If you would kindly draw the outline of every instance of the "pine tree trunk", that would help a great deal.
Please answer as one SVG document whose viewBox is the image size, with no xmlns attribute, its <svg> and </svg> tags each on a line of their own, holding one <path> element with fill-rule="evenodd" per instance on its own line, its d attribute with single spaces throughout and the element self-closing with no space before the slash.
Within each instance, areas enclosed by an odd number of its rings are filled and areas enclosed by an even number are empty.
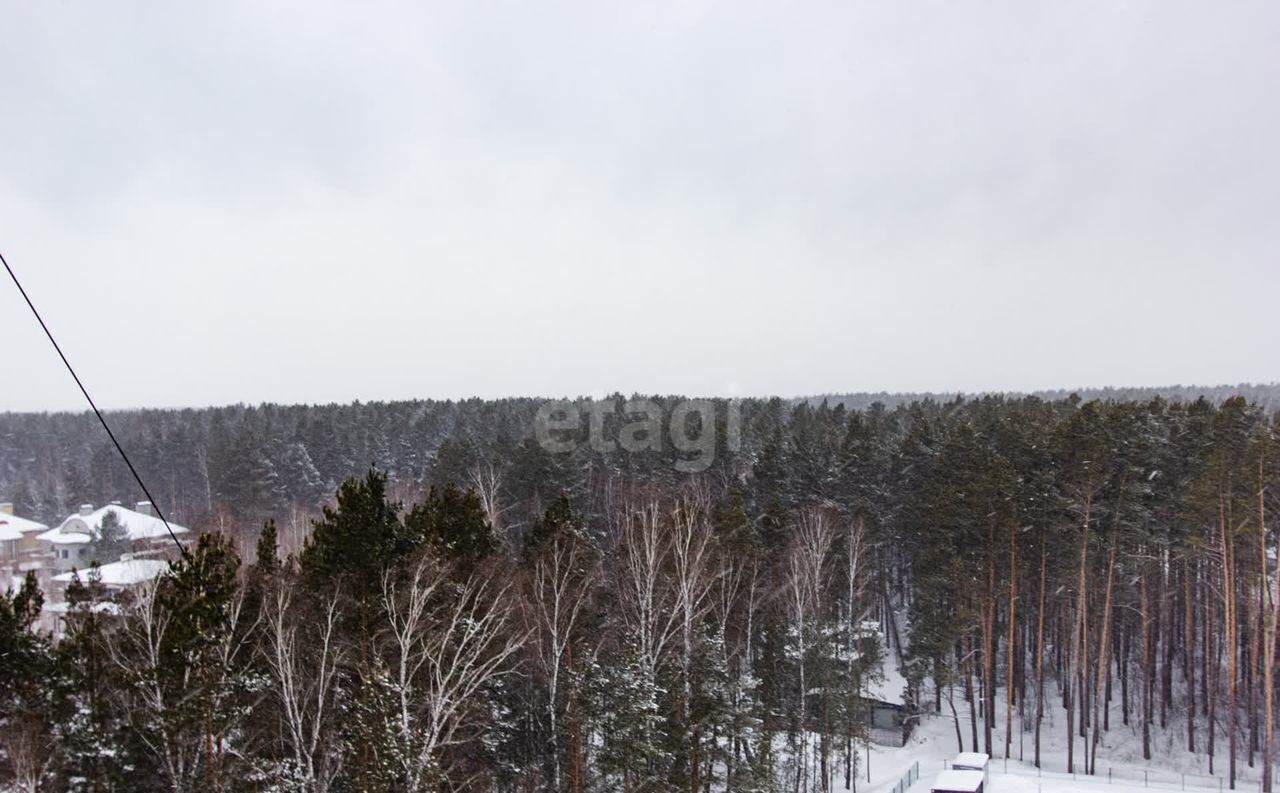
<svg viewBox="0 0 1280 793">
<path fill-rule="evenodd" d="M 1071 659 L 1068 663 L 1070 668 L 1064 670 L 1064 697 L 1067 714 L 1067 773 L 1074 773 L 1074 756 L 1076 732 L 1074 703 L 1071 696 L 1073 687 L 1079 692 L 1079 675 L 1078 668 L 1084 663 L 1080 649 L 1084 641 L 1083 630 L 1086 600 L 1085 583 L 1090 515 L 1090 502 L 1087 498 L 1080 542 L 1080 557 L 1077 582 L 1076 604 L 1073 622 L 1071 645 Z"/>
<path fill-rule="evenodd" d="M 1102 678 L 1109 666 L 1109 658 L 1112 586 L 1113 582 L 1116 551 L 1114 541 L 1109 554 L 1104 601 L 1102 630 L 1094 684 L 1093 707 L 1094 714 L 1092 743 L 1088 765 L 1088 773 L 1096 774 L 1096 760 L 1101 728 L 1098 712 L 1100 699 L 1098 692 Z"/>
<path fill-rule="evenodd" d="M 953 718 L 953 722 L 957 740 L 958 752 L 964 752 L 964 747 L 963 737 L 959 721 L 957 711 L 954 704 L 954 685 L 949 683 L 947 701 Z"/>
<path fill-rule="evenodd" d="M 1210 687 L 1213 680 L 1210 674 L 1211 665 L 1214 661 L 1212 654 L 1212 639 L 1211 632 L 1213 621 L 1213 604 L 1209 597 L 1207 579 L 1209 574 L 1206 570 L 1198 579 L 1198 586 L 1201 610 L 1203 615 L 1202 624 L 1201 650 L 1202 654 L 1201 683 L 1201 708 L 1202 714 L 1207 720 L 1210 714 Z"/>
<path fill-rule="evenodd" d="M 1172 585 L 1170 574 L 1171 566 L 1169 562 L 1167 547 L 1161 549 L 1160 599 L 1159 603 L 1161 633 L 1158 644 L 1163 648 L 1161 654 L 1161 728 L 1168 729 L 1168 715 L 1173 705 L 1173 676 L 1175 643 L 1172 639 L 1176 634 L 1174 612 L 1171 593 Z"/>
<path fill-rule="evenodd" d="M 1009 595 L 1007 619 L 1008 623 L 1008 638 L 1006 650 L 1006 724 L 1004 754 L 1005 758 L 1009 757 L 1011 748 L 1013 711 L 1015 683 L 1015 640 L 1017 589 L 1017 578 L 1018 574 L 1017 561 L 1016 524 L 1010 521 L 1010 536 Z"/>
<path fill-rule="evenodd" d="M 971 747 L 974 752 L 978 752 L 978 731 L 977 696 L 974 688 L 973 671 L 973 655 L 972 651 L 970 634 L 967 629 L 962 635 L 962 644 L 965 694 L 969 704 L 971 723 Z"/>
<path fill-rule="evenodd" d="M 1277 620 L 1280 616 L 1280 597 L 1275 585 L 1280 582 L 1280 575 L 1271 576 L 1268 571 L 1267 540 L 1265 517 L 1265 492 L 1263 474 L 1263 459 L 1259 459 L 1258 518 L 1262 575 L 1269 602 L 1269 614 L 1265 617 L 1262 655 L 1265 728 L 1263 750 L 1262 790 L 1266 793 L 1271 793 L 1273 782 L 1272 754 L 1274 743 L 1274 683 L 1275 643 Z"/>
<path fill-rule="evenodd" d="M 1087 516 L 1082 541 L 1080 566 L 1078 580 L 1078 603 L 1076 615 L 1077 623 L 1075 635 L 1078 647 L 1073 667 L 1076 680 L 1076 697 L 1079 710 L 1077 729 L 1080 738 L 1087 738 L 1088 704 L 1088 672 L 1089 666 L 1088 643 L 1088 614 L 1089 598 L 1087 572 L 1088 518 Z M 1085 749 L 1087 758 L 1087 744 L 1081 744 Z"/>
<path fill-rule="evenodd" d="M 1152 687 L 1151 614 L 1151 595 L 1147 579 L 1147 569 L 1143 566 L 1142 575 L 1138 580 L 1138 615 L 1142 623 L 1142 697 L 1142 760 L 1151 760 L 1151 723 L 1152 709 L 1151 695 Z"/>
<path fill-rule="evenodd" d="M 1195 723 L 1197 711 L 1196 706 L 1195 650 L 1194 593 L 1190 561 L 1184 558 L 1183 567 L 1185 623 L 1184 646 L 1184 675 L 1188 699 L 1187 716 L 1187 751 L 1195 753 Z"/>
<path fill-rule="evenodd" d="M 1124 620 L 1118 629 L 1119 651 L 1119 657 L 1117 665 L 1117 673 L 1120 679 L 1121 689 L 1122 724 L 1128 726 L 1130 721 L 1129 717 L 1130 709 L 1129 680 L 1129 658 L 1132 630 L 1128 620 Z"/>
<path fill-rule="evenodd" d="M 1046 583 L 1046 547 L 1042 530 L 1041 537 L 1040 570 L 1035 665 L 1037 698 L 1036 703 L 1034 743 L 1034 766 L 1041 768 L 1041 725 L 1044 713 L 1044 691 L 1043 674 L 1045 599 Z"/>
<path fill-rule="evenodd" d="M 1220 495 L 1219 504 L 1223 559 L 1223 586 L 1225 630 L 1224 649 L 1226 653 L 1227 671 L 1228 716 L 1227 721 L 1229 754 L 1228 759 L 1228 784 L 1231 789 L 1235 788 L 1237 740 L 1237 621 L 1236 607 L 1233 534 L 1228 504 L 1224 495 Z"/>
<path fill-rule="evenodd" d="M 1259 732 L 1259 688 L 1261 630 L 1265 612 L 1265 557 L 1264 564 L 1259 570 L 1254 586 L 1258 598 L 1249 600 L 1248 638 L 1248 662 L 1245 667 L 1246 699 L 1248 703 L 1248 723 L 1249 735 L 1247 751 L 1247 761 L 1250 768 L 1254 767 L 1254 757 L 1258 750 Z"/>
<path fill-rule="evenodd" d="M 995 602 L 994 591 L 988 597 L 985 611 L 982 621 L 983 640 L 982 667 L 982 692 L 983 728 L 984 750 L 989 757 L 994 756 L 992 729 L 994 718 L 994 621 Z M 994 572 L 991 572 L 991 585 L 994 586 Z"/>
<path fill-rule="evenodd" d="M 1217 671 L 1217 650 L 1213 627 L 1214 603 L 1206 597 L 1204 604 L 1205 612 L 1204 632 L 1205 636 L 1205 658 L 1202 679 L 1205 685 L 1205 705 L 1207 721 L 1207 743 L 1208 765 L 1209 773 L 1213 775 L 1214 769 L 1216 734 Z"/>
</svg>

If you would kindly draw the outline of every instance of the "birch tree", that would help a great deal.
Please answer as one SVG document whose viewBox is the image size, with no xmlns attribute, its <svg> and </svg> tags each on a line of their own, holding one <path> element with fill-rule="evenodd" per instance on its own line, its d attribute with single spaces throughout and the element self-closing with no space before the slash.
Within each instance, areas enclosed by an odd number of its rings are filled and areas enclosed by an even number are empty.
<svg viewBox="0 0 1280 793">
<path fill-rule="evenodd" d="M 577 711 L 575 693 L 571 689 L 576 685 L 575 644 L 579 639 L 581 618 L 598 576 L 598 561 L 585 536 L 575 530 L 576 524 L 571 521 L 547 533 L 533 553 L 533 568 L 529 574 L 523 599 L 525 624 L 530 636 L 529 648 L 546 686 L 545 710 L 552 786 L 555 791 L 565 790 L 580 791 L 584 782 L 581 767 L 580 715 Z M 568 785 L 565 778 L 566 757 L 570 768 Z M 570 725 L 562 724 L 562 715 L 575 721 Z M 555 519 L 550 510 L 542 524 Z"/>
<path fill-rule="evenodd" d="M 431 790 L 456 771 L 450 751 L 479 738 L 487 717 L 482 699 L 488 687 L 511 671 L 511 662 L 526 640 L 526 634 L 513 628 L 514 617 L 510 601 L 510 585 L 496 583 L 486 572 L 477 572 L 461 583 L 453 581 L 446 566 L 428 554 L 415 564 L 403 581 L 390 572 L 383 576 L 381 604 L 385 613 L 388 638 L 386 645 L 396 695 L 400 750 L 398 759 L 403 783 L 408 791 Z"/>
<path fill-rule="evenodd" d="M 828 563 L 834 541 L 834 532 L 828 517 L 820 510 L 808 510 L 802 513 L 794 529 L 793 539 L 786 558 L 783 594 L 793 642 L 798 691 L 798 724 L 796 728 L 793 791 L 807 790 L 810 781 L 808 732 L 810 728 L 808 707 L 811 655 L 821 639 L 821 625 L 825 583 L 828 577 Z"/>
<path fill-rule="evenodd" d="M 271 678 L 271 692 L 280 714 L 282 742 L 287 758 L 281 775 L 300 793 L 328 793 L 341 768 L 342 760 L 341 742 L 336 725 L 339 671 L 347 659 L 347 652 L 337 633 L 341 620 L 337 593 L 326 596 L 309 612 L 297 606 L 294 584 L 282 581 L 268 596 L 264 611 L 265 630 L 264 655 Z"/>
</svg>

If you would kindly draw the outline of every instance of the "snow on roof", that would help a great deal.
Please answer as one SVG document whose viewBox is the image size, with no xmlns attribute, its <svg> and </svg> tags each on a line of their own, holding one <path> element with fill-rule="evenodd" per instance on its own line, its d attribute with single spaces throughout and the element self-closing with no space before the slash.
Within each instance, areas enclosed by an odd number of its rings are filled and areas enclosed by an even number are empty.
<svg viewBox="0 0 1280 793">
<path fill-rule="evenodd" d="M 882 675 L 878 677 L 867 681 L 867 694 L 870 698 L 893 705 L 905 705 L 905 697 L 906 679 L 897 665 L 892 659 L 892 652 L 883 660 Z"/>
<path fill-rule="evenodd" d="M 0 531 L 8 530 L 23 533 L 27 533 L 35 531 L 43 531 L 49 529 L 46 525 L 35 521 L 9 514 L 0 514 Z"/>
<path fill-rule="evenodd" d="M 118 604 L 111 602 L 101 602 L 90 605 L 91 610 L 96 613 L 119 614 L 121 609 Z M 55 603 L 47 603 L 42 606 L 42 611 L 58 614 L 65 614 L 70 613 L 72 607 L 70 603 L 64 601 Z"/>
<path fill-rule="evenodd" d="M 981 789 L 985 780 L 984 774 L 980 771 L 970 770 L 945 770 L 939 773 L 931 789 L 936 793 L 975 793 Z"/>
<path fill-rule="evenodd" d="M 95 533 L 108 512 L 113 512 L 118 522 L 125 527 L 130 541 L 134 541 L 168 537 L 169 533 L 164 524 L 158 517 L 148 515 L 116 505 L 109 505 L 93 511 L 86 515 L 74 514 L 65 519 L 55 531 L 83 534 L 87 532 Z M 191 530 L 170 522 L 174 534 L 186 534 Z M 57 542 L 48 536 L 53 532 L 47 532 L 39 538 Z"/>
<path fill-rule="evenodd" d="M 952 769 L 982 769 L 987 766 L 989 759 L 989 755 L 985 753 L 971 752 L 960 752 L 952 762 Z"/>
<path fill-rule="evenodd" d="M 65 532 L 60 528 L 51 529 L 37 536 L 36 539 L 56 544 L 66 544 L 87 543 L 91 541 L 92 537 L 88 534 L 77 532 Z"/>
<path fill-rule="evenodd" d="M 155 559 L 132 559 L 105 564 L 99 567 L 100 582 L 105 586 L 112 587 L 130 586 L 152 580 L 169 569 L 169 562 Z M 71 583 L 73 573 L 65 573 L 53 577 L 54 582 Z M 87 569 L 80 573 L 81 580 L 87 582 L 91 571 Z"/>
<path fill-rule="evenodd" d="M 14 528 L 9 527 L 4 520 L 0 520 L 0 541 L 14 541 L 21 540 L 23 536 L 22 532 Z"/>
</svg>

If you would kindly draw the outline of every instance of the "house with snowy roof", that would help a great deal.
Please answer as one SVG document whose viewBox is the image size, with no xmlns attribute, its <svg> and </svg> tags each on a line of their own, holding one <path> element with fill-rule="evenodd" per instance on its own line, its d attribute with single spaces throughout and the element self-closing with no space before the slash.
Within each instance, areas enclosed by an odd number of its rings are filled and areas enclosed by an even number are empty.
<svg viewBox="0 0 1280 793">
<path fill-rule="evenodd" d="M 92 544 L 98 537 L 104 521 L 110 513 L 122 530 L 130 553 L 139 554 L 163 552 L 173 540 L 163 521 L 155 515 L 150 502 L 139 502 L 132 510 L 115 503 L 96 509 L 91 505 L 82 505 L 77 513 L 68 517 L 57 527 L 39 534 L 36 538 L 44 545 L 45 559 L 52 559 L 52 568 L 62 571 L 88 567 L 93 560 Z M 190 533 L 190 529 L 170 523 L 173 533 L 179 536 Z M 116 561 L 99 559 L 99 562 Z"/>
<path fill-rule="evenodd" d="M 103 564 L 96 568 L 90 566 L 52 576 L 47 582 L 48 599 L 44 602 L 39 619 L 39 628 L 56 636 L 63 636 L 66 628 L 65 621 L 72 608 L 66 597 L 66 588 L 78 577 L 84 586 L 96 581 L 102 590 L 90 603 L 80 605 L 103 615 L 116 615 L 120 613 L 118 594 L 150 583 L 170 569 L 169 561 L 157 558 L 135 558 L 126 552 L 118 561 Z"/>
<path fill-rule="evenodd" d="M 41 544 L 38 540 L 38 535 L 48 530 L 48 526 L 32 520 L 20 517 L 14 514 L 14 504 L 4 501 L 0 506 L 0 565 L 17 571 L 27 557 L 40 550 Z"/>
<path fill-rule="evenodd" d="M 150 582 L 168 570 L 170 566 L 167 560 L 150 558 L 138 559 L 126 554 L 120 560 L 99 566 L 96 572 L 97 580 L 107 592 L 113 594 Z M 64 587 L 72 582 L 74 576 L 78 575 L 83 583 L 88 583 L 90 576 L 95 575 L 88 569 L 54 575 L 53 580 Z"/>
</svg>

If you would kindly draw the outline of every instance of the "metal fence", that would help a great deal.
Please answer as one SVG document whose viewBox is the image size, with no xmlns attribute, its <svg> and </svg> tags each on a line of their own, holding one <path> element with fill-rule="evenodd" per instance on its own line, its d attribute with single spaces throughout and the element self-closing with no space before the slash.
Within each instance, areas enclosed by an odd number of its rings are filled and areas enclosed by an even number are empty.
<svg viewBox="0 0 1280 793">
<path fill-rule="evenodd" d="M 1060 780 L 1086 780 L 1097 783 L 1116 784 L 1166 790 L 1213 791 L 1230 791 L 1225 777 L 1148 769 L 1120 768 L 1105 767 L 1094 774 L 1049 771 L 1015 762 L 1011 771 L 1009 760 L 991 759 L 990 772 L 995 773 Z M 1245 778 L 1238 773 L 1234 791 L 1261 791 L 1261 782 L 1255 778 Z M 949 767 L 950 760 L 943 760 L 941 764 L 944 769 Z"/>
<path fill-rule="evenodd" d="M 920 778 L 919 762 L 915 761 L 904 776 L 886 793 L 905 793 L 910 786 Z"/>
</svg>

